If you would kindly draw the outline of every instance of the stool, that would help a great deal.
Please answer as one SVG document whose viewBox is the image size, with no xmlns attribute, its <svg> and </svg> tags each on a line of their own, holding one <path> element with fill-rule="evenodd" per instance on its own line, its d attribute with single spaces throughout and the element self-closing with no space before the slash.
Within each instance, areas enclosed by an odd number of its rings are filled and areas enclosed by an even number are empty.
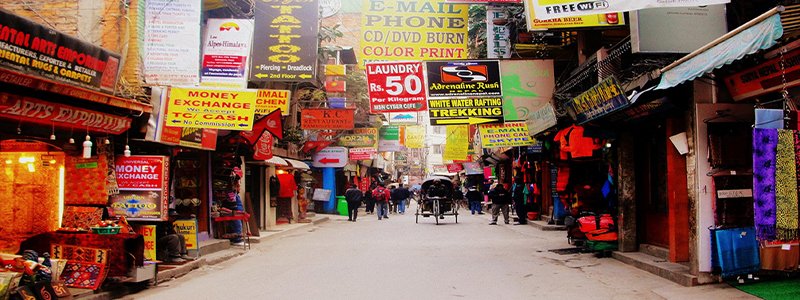
<svg viewBox="0 0 800 300">
<path fill-rule="evenodd" d="M 222 216 L 213 218 L 214 222 L 223 224 L 230 221 L 242 221 L 242 232 L 240 236 L 232 236 L 235 237 L 241 237 L 243 241 L 243 247 L 245 251 L 251 248 L 250 238 L 251 234 L 249 224 L 246 222 L 250 219 L 250 214 L 245 213 L 239 214 L 231 216 Z M 226 226 L 221 226 L 224 228 Z"/>
</svg>

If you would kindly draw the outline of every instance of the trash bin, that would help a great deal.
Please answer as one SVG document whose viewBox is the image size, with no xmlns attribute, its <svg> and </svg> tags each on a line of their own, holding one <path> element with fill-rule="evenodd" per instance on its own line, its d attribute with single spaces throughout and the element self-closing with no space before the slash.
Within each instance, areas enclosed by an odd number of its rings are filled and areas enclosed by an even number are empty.
<svg viewBox="0 0 800 300">
<path fill-rule="evenodd" d="M 337 202 L 337 210 L 341 216 L 347 216 L 348 214 L 348 207 L 345 196 L 336 196 Z"/>
</svg>

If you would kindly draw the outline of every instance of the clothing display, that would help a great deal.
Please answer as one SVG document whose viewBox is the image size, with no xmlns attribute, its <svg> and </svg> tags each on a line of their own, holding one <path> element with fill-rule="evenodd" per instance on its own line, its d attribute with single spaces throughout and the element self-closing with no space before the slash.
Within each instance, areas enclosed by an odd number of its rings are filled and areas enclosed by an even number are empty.
<svg viewBox="0 0 800 300">
<path fill-rule="evenodd" d="M 776 156 L 776 230 L 776 235 L 779 240 L 791 240 L 797 238 L 798 226 L 798 202 L 795 151 L 795 146 L 794 134 L 792 130 L 788 130 L 778 129 L 778 142 Z"/>
<path fill-rule="evenodd" d="M 297 189 L 297 185 L 295 180 L 294 175 L 288 174 L 278 174 L 277 176 L 280 186 L 278 196 L 280 198 L 290 198 L 294 197 L 294 193 Z"/>
<path fill-rule="evenodd" d="M 757 128 L 753 130 L 753 182 L 754 212 L 756 235 L 759 240 L 774 240 L 776 236 L 775 226 L 776 218 L 775 180 L 776 164 L 775 160 L 778 141 L 778 135 L 777 130 L 771 129 L 759 129 Z"/>
<path fill-rule="evenodd" d="M 563 129 L 556 134 L 554 138 L 555 142 L 559 143 L 560 152 L 559 153 L 561 159 L 565 160 L 570 158 L 576 158 L 593 157 L 593 151 L 603 148 L 601 139 L 597 139 L 585 136 L 584 126 L 574 125 L 570 126 L 570 127 Z"/>
<path fill-rule="evenodd" d="M 765 270 L 784 271 L 792 271 L 797 270 L 800 263 L 800 248 L 797 243 L 792 244 L 761 245 L 759 253 L 761 262 L 761 269 Z"/>
</svg>

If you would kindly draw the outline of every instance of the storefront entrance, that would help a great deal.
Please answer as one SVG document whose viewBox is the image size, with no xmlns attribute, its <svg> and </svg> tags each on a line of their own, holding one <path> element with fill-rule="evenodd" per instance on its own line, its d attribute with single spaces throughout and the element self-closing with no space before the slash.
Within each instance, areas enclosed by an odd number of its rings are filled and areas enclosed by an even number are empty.
<svg viewBox="0 0 800 300">
<path fill-rule="evenodd" d="M 638 130 L 635 134 L 636 183 L 637 222 L 639 243 L 654 245 L 665 248 L 669 246 L 668 227 L 668 205 L 667 192 L 669 188 L 667 183 L 666 134 L 664 122 L 660 121 L 652 121 L 638 125 Z"/>
</svg>

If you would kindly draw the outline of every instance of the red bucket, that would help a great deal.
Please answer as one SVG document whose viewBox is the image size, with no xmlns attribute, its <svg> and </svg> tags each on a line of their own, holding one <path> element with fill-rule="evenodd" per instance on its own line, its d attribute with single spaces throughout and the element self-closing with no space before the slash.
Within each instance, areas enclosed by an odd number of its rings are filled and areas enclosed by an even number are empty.
<svg viewBox="0 0 800 300">
<path fill-rule="evenodd" d="M 537 220 L 539 215 L 539 213 L 537 212 L 528 212 L 527 215 L 527 219 L 530 220 Z"/>
</svg>

